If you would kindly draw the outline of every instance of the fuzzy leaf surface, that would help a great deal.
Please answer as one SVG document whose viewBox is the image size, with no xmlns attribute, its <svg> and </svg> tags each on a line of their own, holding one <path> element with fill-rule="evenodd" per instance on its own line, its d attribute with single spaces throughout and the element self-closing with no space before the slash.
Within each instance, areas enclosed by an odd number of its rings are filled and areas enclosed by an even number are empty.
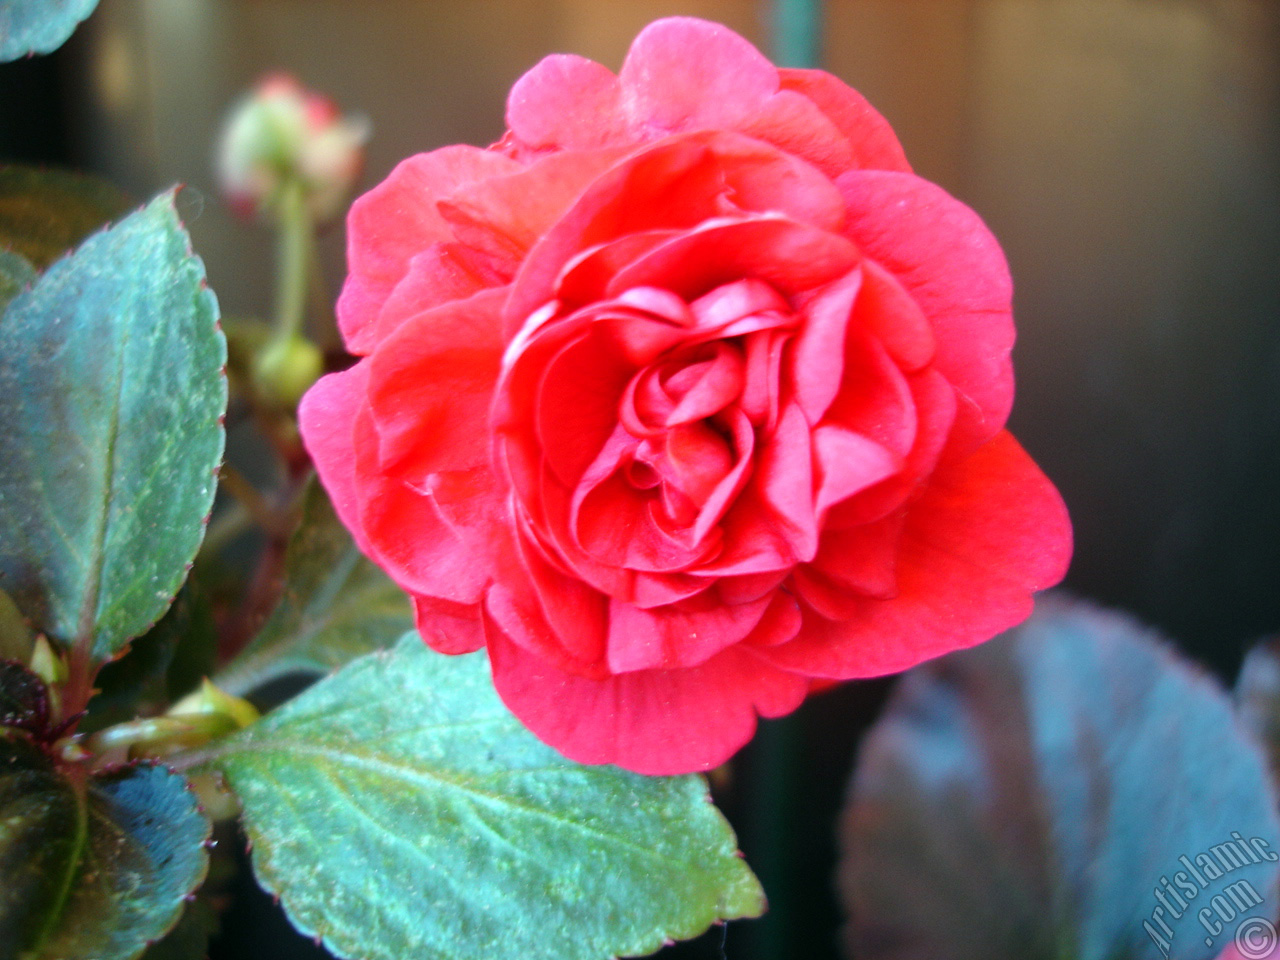
<svg viewBox="0 0 1280 960">
<path fill-rule="evenodd" d="M 207 870 L 208 858 L 204 845 L 210 829 L 184 779 L 162 767 L 142 766 L 93 777 L 80 787 L 55 767 L 51 760 L 22 737 L 0 737 L 0 873 L 6 880 L 0 888 L 0 960 L 131 960 L 178 922 L 186 896 L 200 884 Z"/>
<path fill-rule="evenodd" d="M 449 658 L 435 653 L 409 634 L 394 649 L 363 656 L 223 744 L 215 764 L 241 799 L 259 881 L 280 898 L 294 925 L 341 956 L 373 960 L 413 958 L 585 960 L 650 953 L 668 939 L 692 938 L 717 920 L 758 915 L 764 907 L 760 886 L 737 852 L 734 834 L 712 804 L 702 777 L 649 778 L 610 767 L 573 764 L 531 736 L 503 706 L 493 689 L 484 652 Z"/>
<path fill-rule="evenodd" d="M 52 265 L 32 288 L 14 298 L 0 322 L 0 496 L 0 584 L 38 628 L 63 645 L 88 647 L 94 661 L 105 661 L 158 620 L 171 603 L 202 538 L 225 440 L 221 420 L 226 407 L 225 341 L 217 326 L 217 301 L 205 284 L 203 263 L 192 254 L 169 193 L 85 242 L 73 255 Z"/>
</svg>

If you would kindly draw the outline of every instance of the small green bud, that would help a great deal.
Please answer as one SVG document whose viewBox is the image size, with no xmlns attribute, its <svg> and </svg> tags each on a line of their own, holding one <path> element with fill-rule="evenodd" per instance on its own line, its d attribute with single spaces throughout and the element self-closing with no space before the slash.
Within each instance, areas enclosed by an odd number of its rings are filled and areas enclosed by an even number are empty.
<svg viewBox="0 0 1280 960">
<path fill-rule="evenodd" d="M 41 635 L 37 638 L 30 661 L 30 670 L 51 686 L 64 682 L 68 676 L 68 669 L 65 661 L 53 648 L 45 636 Z"/>
<path fill-rule="evenodd" d="M 288 408 L 295 407 L 305 392 L 323 373 L 323 355 L 311 341 L 296 333 L 269 341 L 254 360 L 253 373 L 255 388 L 263 398 L 276 405 Z"/>
<path fill-rule="evenodd" d="M 245 728 L 260 718 L 260 714 L 254 706 L 246 700 L 236 697 L 221 690 L 206 677 L 200 688 L 183 698 L 171 707 L 166 716 L 177 717 L 207 714 L 215 714 L 229 717 L 235 724 L 237 728 Z"/>
</svg>

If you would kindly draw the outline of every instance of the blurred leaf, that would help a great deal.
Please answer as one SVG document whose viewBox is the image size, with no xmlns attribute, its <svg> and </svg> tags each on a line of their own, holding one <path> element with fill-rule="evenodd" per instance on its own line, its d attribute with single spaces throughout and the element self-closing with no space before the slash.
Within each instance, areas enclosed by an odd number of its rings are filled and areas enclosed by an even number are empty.
<svg viewBox="0 0 1280 960">
<path fill-rule="evenodd" d="M 23 256 L 36 270 L 43 270 L 93 232 L 123 215 L 133 204 L 125 194 L 109 182 L 90 176 L 68 171 L 20 166 L 0 166 L 0 249 L 9 249 Z M 50 6 L 50 0 L 33 0 L 31 5 Z M 0 26 L 0 47 L 3 43 L 3 30 Z"/>
<path fill-rule="evenodd" d="M 78 24 L 92 13 L 98 0 L 0 0 L 0 62 L 14 61 L 33 53 L 49 53 L 61 46 L 70 36 Z"/>
<path fill-rule="evenodd" d="M 0 584 L 40 629 L 65 645 L 90 644 L 94 660 L 105 661 L 162 616 L 182 582 L 201 539 L 214 494 L 215 472 L 223 451 L 222 415 L 226 406 L 225 345 L 217 326 L 217 305 L 175 212 L 171 192 L 85 243 L 74 255 L 53 265 L 32 289 L 13 299 L 0 326 L 0 503 Z"/>
<path fill-rule="evenodd" d="M 207 898 L 199 897 L 187 904 L 176 926 L 162 939 L 150 946 L 142 956 L 142 960 L 203 960 L 207 956 L 209 939 L 218 930 L 218 914 Z"/>
<path fill-rule="evenodd" d="M 0 738 L 0 876 L 0 943 L 15 950 L 26 960 L 128 960 L 142 951 L 147 942 L 163 936 L 178 919 L 186 896 L 201 882 L 208 862 L 204 845 L 210 831 L 182 777 L 160 767 L 137 767 L 91 778 L 80 788 L 29 742 L 19 738 Z"/>
<path fill-rule="evenodd" d="M 226 742 L 214 761 L 241 800 L 259 882 L 280 897 L 294 925 L 340 955 L 371 960 L 497 957 L 574 960 L 650 953 L 668 938 L 694 937 L 717 919 L 759 915 L 765 905 L 757 882 L 736 851 L 734 834 L 711 803 L 702 777 L 650 778 L 608 766 L 577 766 L 537 740 L 504 708 L 493 689 L 484 653 L 449 658 L 430 651 L 415 635 L 407 635 L 394 649 L 364 656 Z"/>
<path fill-rule="evenodd" d="M 1166 956 L 1149 931 L 1164 939 L 1179 960 L 1213 958 L 1230 942 L 1234 923 L 1208 942 L 1197 913 L 1238 881 L 1247 881 L 1266 904 L 1239 914 L 1273 916 L 1278 866 L 1258 856 L 1227 872 L 1235 834 L 1280 848 L 1280 825 L 1260 754 L 1234 723 L 1229 702 L 1217 685 L 1130 618 L 1050 597 L 1024 626 L 982 646 L 916 668 L 901 682 L 886 713 L 864 741 L 844 825 L 843 893 L 853 919 L 849 944 L 857 957 L 869 960 L 1152 960 Z M 1164 886 L 1165 879 L 1185 898 L 1181 908 Z M 1169 900 L 1177 915 L 1159 903 L 1155 890 Z"/>
<path fill-rule="evenodd" d="M 48 689 L 44 681 L 20 662 L 9 660 L 0 660 L 0 727 L 11 727 L 37 734 L 43 733 L 48 727 L 50 717 Z"/>
<path fill-rule="evenodd" d="M 151 945 L 143 955 L 141 960 L 206 960 L 209 939 L 218 931 L 220 924 L 220 908 L 225 908 L 232 898 L 234 885 L 239 872 L 239 853 L 244 843 L 236 822 L 226 821 L 214 824 L 210 843 L 208 873 L 204 882 L 187 904 L 177 925 L 161 940 Z"/>
<path fill-rule="evenodd" d="M 297 671 L 326 673 L 362 654 L 389 646 L 414 625 L 411 606 L 405 593 L 361 553 L 337 517 L 322 487 L 314 479 L 307 490 L 301 524 L 291 539 L 286 556 L 286 581 L 281 601 L 258 635 L 215 681 L 224 689 L 241 696 L 272 680 Z"/>
<path fill-rule="evenodd" d="M 162 712 L 171 703 L 196 687 L 204 677 L 212 673 L 216 652 L 216 634 L 211 611 L 190 579 L 182 588 L 170 609 L 152 629 L 131 643 L 126 655 L 105 665 L 94 681 L 99 692 L 89 703 L 87 716 L 76 729 L 88 733 L 141 716 L 149 716 Z"/>
<path fill-rule="evenodd" d="M 1247 654 L 1238 677 L 1235 692 L 1238 713 L 1245 724 L 1257 737 L 1267 753 L 1273 776 L 1280 775 L 1280 637 L 1256 644 Z"/>
<path fill-rule="evenodd" d="M 31 264 L 21 255 L 12 251 L 0 249 L 0 318 L 11 300 L 35 281 L 38 275 Z"/>
<path fill-rule="evenodd" d="M 178 617 L 168 625 L 174 636 L 174 653 L 166 675 L 167 698 L 170 702 L 178 700 L 198 687 L 202 680 L 214 673 L 217 656 L 217 628 L 212 607 L 199 584 L 188 583 L 174 604 L 180 605 Z"/>
<path fill-rule="evenodd" d="M 8 595 L 0 589 L 0 659 L 7 659 L 28 662 L 34 646 L 34 638 L 21 613 Z"/>
</svg>

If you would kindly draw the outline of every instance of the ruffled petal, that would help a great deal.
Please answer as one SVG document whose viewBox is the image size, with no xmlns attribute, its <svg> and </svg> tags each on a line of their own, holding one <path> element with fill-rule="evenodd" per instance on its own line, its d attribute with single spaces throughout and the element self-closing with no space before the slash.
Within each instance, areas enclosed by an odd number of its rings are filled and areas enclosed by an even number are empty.
<svg viewBox="0 0 1280 960">
<path fill-rule="evenodd" d="M 407 273 L 411 259 L 433 243 L 453 241 L 453 232 L 436 205 L 467 183 L 516 171 L 520 165 L 503 155 L 459 144 L 403 160 L 383 182 L 353 202 L 347 221 L 347 249 L 349 274 L 337 305 L 339 327 L 349 350 L 357 355 L 370 352 L 376 342 L 376 323 L 386 298 Z"/>
<path fill-rule="evenodd" d="M 428 310 L 459 300 L 465 299 L 489 287 L 502 285 L 502 279 L 495 275 L 467 249 L 457 244 L 436 242 L 411 258 L 404 276 L 387 297 L 376 321 L 375 342 L 379 342 L 406 321 Z"/>
<path fill-rule="evenodd" d="M 520 170 L 487 178 L 455 191 L 438 203 L 439 214 L 448 223 L 459 242 L 488 256 L 494 264 L 506 265 L 508 279 L 530 249 L 596 178 L 627 153 L 624 149 L 614 148 L 586 152 L 580 151 L 557 153 L 539 159 Z"/>
<path fill-rule="evenodd" d="M 768 596 L 748 603 L 732 605 L 725 604 L 716 596 L 705 593 L 667 607 L 643 609 L 624 602 L 612 601 L 609 608 L 608 661 L 610 672 L 617 674 L 641 670 L 666 670 L 699 665 L 727 647 L 742 641 L 758 626 L 772 598 Z"/>
<path fill-rule="evenodd" d="M 368 401 L 379 436 L 379 465 L 412 483 L 423 482 L 433 473 L 452 470 L 469 470 L 489 463 L 488 412 L 501 367 L 503 348 L 499 318 L 504 291 L 492 290 L 438 307 L 402 324 L 369 359 Z"/>
<path fill-rule="evenodd" d="M 596 179 L 567 213 L 544 235 L 521 266 L 504 320 L 512 332 L 553 297 L 558 279 L 577 255 L 622 237 L 662 230 L 690 230 L 712 218 L 749 213 L 773 213 L 824 231 L 840 231 L 845 221 L 845 201 L 830 179 L 809 164 L 758 140 L 720 130 L 674 136 L 632 154 Z M 742 273 L 727 280 L 742 279 Z"/>
<path fill-rule="evenodd" d="M 1057 491 L 1009 433 L 1003 431 L 969 458 L 940 466 L 924 495 L 909 508 L 897 556 L 897 596 L 887 600 L 866 599 L 847 619 L 829 620 L 813 610 L 806 610 L 804 626 L 797 639 L 762 652 L 775 666 L 817 677 L 843 679 L 881 675 L 904 670 L 924 660 L 981 642 L 1027 618 L 1033 608 L 1032 594 L 1060 582 L 1071 555 L 1071 528 L 1064 505 Z"/>
<path fill-rule="evenodd" d="M 590 149 L 617 145 L 626 139 L 625 122 L 621 116 L 619 101 L 621 88 L 618 78 L 609 70 L 596 62 L 574 55 L 557 54 L 545 58 L 518 80 L 509 94 L 506 111 L 506 122 L 512 134 L 525 149 L 534 152 L 556 149 Z"/>
<path fill-rule="evenodd" d="M 354 423 L 358 411 L 365 407 L 369 365 L 366 360 L 345 371 L 325 376 L 315 383 L 303 397 L 298 412 L 300 432 L 320 479 L 340 520 L 350 532 L 363 553 L 372 554 L 367 536 L 359 522 L 360 493 L 356 483 L 354 448 Z"/>
<path fill-rule="evenodd" d="M 843 133 L 855 154 L 857 166 L 863 169 L 875 169 L 911 173 L 911 168 L 907 162 L 901 146 L 889 123 L 858 93 L 838 78 L 822 70 L 783 68 L 779 72 L 782 89 L 803 95 L 817 106 Z"/>
<path fill-rule="evenodd" d="M 413 486 L 383 471 L 378 464 L 376 431 L 366 407 L 357 412 L 354 427 L 355 486 L 358 492 L 358 526 L 365 533 L 370 555 L 405 591 L 465 604 L 478 603 L 494 569 L 496 554 L 510 544 L 503 524 L 505 503 L 488 468 L 467 472 L 446 472 L 432 475 L 424 485 Z"/>
<path fill-rule="evenodd" d="M 808 679 L 775 668 L 760 658 L 754 647 L 735 645 L 696 667 L 671 670 L 644 670 L 596 679 L 568 672 L 514 644 L 496 628 L 489 633 L 489 649 L 496 690 L 508 707 L 537 737 L 579 763 L 611 763 L 648 775 L 668 775 L 710 769 L 724 762 L 753 736 L 757 715 L 773 718 L 793 711 L 809 689 Z"/>
<path fill-rule="evenodd" d="M 804 308 L 805 321 L 799 332 L 789 353 L 787 366 L 790 385 L 800 408 L 811 423 L 818 423 L 839 392 L 844 369 L 845 340 L 854 302 L 858 298 L 863 272 L 855 268 L 836 280 L 810 300 Z"/>
<path fill-rule="evenodd" d="M 778 71 L 758 50 L 736 33 L 720 25 L 688 17 L 673 17 L 650 24 L 634 40 L 619 72 L 624 109 L 634 129 L 662 133 L 701 129 L 730 129 L 749 120 L 762 103 L 779 89 Z"/>
<path fill-rule="evenodd" d="M 762 215 L 749 218 L 711 220 L 651 250 L 617 273 L 606 290 L 613 297 L 635 286 L 658 286 L 672 291 L 690 301 L 720 286 L 748 276 L 766 282 L 784 295 L 808 292 L 853 270 L 858 260 L 857 250 L 840 236 L 777 216 Z"/>
<path fill-rule="evenodd" d="M 451 655 L 468 653 L 483 648 L 485 641 L 483 622 L 479 605 L 466 605 L 424 596 L 414 596 L 413 601 L 417 631 L 427 645 L 439 653 Z"/>
<path fill-rule="evenodd" d="M 836 180 L 850 207 L 847 233 L 868 257 L 887 269 L 913 297 L 931 323 L 937 343 L 933 364 L 955 388 L 961 402 L 952 438 L 953 456 L 963 457 L 997 434 L 1007 419 L 1014 393 L 1010 354 L 1015 337 L 1011 311 L 1012 288 L 1007 263 L 996 239 L 974 212 L 935 185 L 909 174 L 864 171 L 847 174 Z"/>
</svg>

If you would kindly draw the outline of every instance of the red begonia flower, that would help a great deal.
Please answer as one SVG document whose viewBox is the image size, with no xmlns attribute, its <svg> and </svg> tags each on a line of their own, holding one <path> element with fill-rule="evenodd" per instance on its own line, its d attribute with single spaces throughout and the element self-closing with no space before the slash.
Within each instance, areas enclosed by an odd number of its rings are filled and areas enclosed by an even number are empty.
<svg viewBox="0 0 1280 960">
<path fill-rule="evenodd" d="M 336 508 L 362 548 L 413 596 L 423 640 L 446 654 L 488 647 L 498 693 L 533 732 L 573 759 L 659 774 L 709 769 L 750 739 L 758 717 L 789 713 L 818 685 L 891 672 L 988 638 L 1029 615 L 1033 592 L 1058 582 L 1070 557 L 1070 524 L 1058 493 L 1003 427 L 1012 402 L 1010 280 L 1000 247 L 974 212 L 911 172 L 891 128 L 856 92 L 823 71 L 779 70 L 729 29 L 682 17 L 656 22 L 638 36 L 618 76 L 577 56 L 549 56 L 517 82 L 509 98 L 506 136 L 487 150 L 456 145 L 407 159 L 350 211 L 348 279 L 338 306 L 342 333 L 360 363 L 315 385 L 301 407 L 302 432 Z"/>
</svg>

